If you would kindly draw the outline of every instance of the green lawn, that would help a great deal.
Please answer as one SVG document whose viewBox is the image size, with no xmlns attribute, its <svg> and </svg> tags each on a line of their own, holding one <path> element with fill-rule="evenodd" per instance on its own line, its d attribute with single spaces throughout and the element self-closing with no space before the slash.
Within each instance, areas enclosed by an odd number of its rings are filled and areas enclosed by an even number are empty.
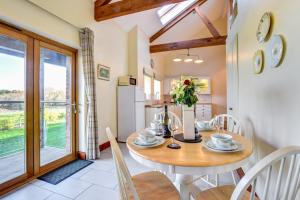
<svg viewBox="0 0 300 200">
<path fill-rule="evenodd" d="M 14 153 L 21 151 L 24 149 L 24 133 L 23 129 L 9 129 L 11 130 L 4 131 L 0 131 L 0 157 L 1 157 Z M 56 123 L 54 124 L 48 124 L 47 137 L 46 146 L 48 146 L 60 148 L 65 148 L 66 137 L 65 136 L 66 132 L 64 131 L 66 130 L 65 123 Z"/>
</svg>

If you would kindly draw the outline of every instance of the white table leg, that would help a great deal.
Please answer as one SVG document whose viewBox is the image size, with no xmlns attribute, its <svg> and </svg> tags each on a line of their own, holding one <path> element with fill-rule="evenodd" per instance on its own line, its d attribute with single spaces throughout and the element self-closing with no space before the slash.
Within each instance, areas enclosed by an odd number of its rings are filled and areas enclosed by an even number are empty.
<svg viewBox="0 0 300 200">
<path fill-rule="evenodd" d="M 193 180 L 193 176 L 188 175 L 176 174 L 176 178 L 175 183 L 176 186 L 180 192 L 181 198 L 181 200 L 190 200 L 190 196 L 189 185 L 192 181 Z"/>
</svg>

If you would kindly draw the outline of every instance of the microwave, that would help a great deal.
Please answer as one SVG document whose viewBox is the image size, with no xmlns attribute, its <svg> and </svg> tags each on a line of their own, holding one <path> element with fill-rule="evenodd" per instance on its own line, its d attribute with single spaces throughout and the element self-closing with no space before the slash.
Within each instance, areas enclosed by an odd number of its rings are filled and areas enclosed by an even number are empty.
<svg viewBox="0 0 300 200">
<path fill-rule="evenodd" d="M 130 76 L 122 76 L 118 78 L 118 85 L 122 86 L 135 85 L 136 85 L 136 79 Z"/>
</svg>

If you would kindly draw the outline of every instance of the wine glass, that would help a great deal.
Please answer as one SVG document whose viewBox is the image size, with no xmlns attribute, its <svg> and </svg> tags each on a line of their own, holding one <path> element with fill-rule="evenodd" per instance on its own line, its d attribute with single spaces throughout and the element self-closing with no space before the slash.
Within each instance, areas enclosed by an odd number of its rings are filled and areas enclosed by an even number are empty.
<svg viewBox="0 0 300 200">
<path fill-rule="evenodd" d="M 178 130 L 179 128 L 179 124 L 177 120 L 176 121 L 174 117 L 173 116 L 170 120 L 169 118 L 168 125 L 168 129 L 170 130 L 172 137 L 172 143 L 167 146 L 168 148 L 175 149 L 180 149 L 181 147 L 180 145 L 174 142 L 174 132 Z"/>
</svg>

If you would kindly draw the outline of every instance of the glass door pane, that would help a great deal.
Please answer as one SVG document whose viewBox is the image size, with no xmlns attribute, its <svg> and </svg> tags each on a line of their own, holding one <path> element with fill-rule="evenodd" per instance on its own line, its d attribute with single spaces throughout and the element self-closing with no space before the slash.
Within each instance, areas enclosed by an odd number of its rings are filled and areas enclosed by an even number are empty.
<svg viewBox="0 0 300 200">
<path fill-rule="evenodd" d="M 26 173 L 26 136 L 25 101 L 26 97 L 25 90 L 25 78 L 26 74 L 25 70 L 26 62 L 26 44 L 22 41 L 0 34 L 0 184 L 13 179 Z"/>
<path fill-rule="evenodd" d="M 43 166 L 64 157 L 72 152 L 71 145 L 72 147 L 72 132 L 71 128 L 72 122 L 72 114 L 71 110 L 72 106 L 72 94 L 71 81 L 72 57 L 68 56 L 46 48 L 40 48 L 40 165 Z"/>
</svg>

